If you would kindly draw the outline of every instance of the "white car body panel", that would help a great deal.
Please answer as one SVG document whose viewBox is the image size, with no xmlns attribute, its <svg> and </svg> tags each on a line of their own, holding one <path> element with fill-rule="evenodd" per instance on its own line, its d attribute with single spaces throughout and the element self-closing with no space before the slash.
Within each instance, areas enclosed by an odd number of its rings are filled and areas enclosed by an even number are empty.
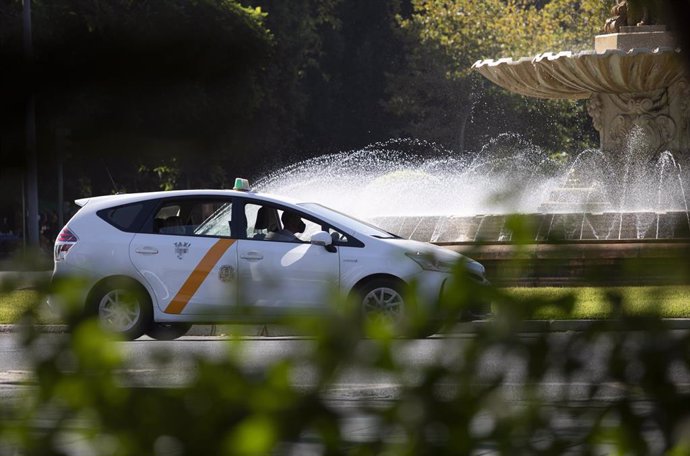
<svg viewBox="0 0 690 456">
<path fill-rule="evenodd" d="M 239 267 L 240 299 L 243 304 L 257 308 L 269 314 L 281 314 L 280 309 L 301 309 L 318 308 L 327 302 L 329 291 L 339 284 L 339 252 L 329 252 L 321 246 L 306 244 L 297 244 L 286 242 L 273 242 L 257 240 L 239 240 Z"/>
<path fill-rule="evenodd" d="M 183 287 L 195 269 L 219 239 L 209 237 L 198 237 L 137 233 L 130 246 L 130 257 L 133 264 L 152 290 L 155 297 L 154 304 L 156 315 L 164 314 L 189 316 L 194 315 L 226 316 L 232 313 L 232 309 L 237 303 L 237 282 L 234 277 L 226 280 L 221 273 L 221 269 L 232 276 L 237 270 L 237 243 L 230 245 L 210 270 L 201 284 L 194 292 L 178 297 L 186 302 L 179 312 L 168 310 L 174 298 L 184 292 Z"/>
</svg>

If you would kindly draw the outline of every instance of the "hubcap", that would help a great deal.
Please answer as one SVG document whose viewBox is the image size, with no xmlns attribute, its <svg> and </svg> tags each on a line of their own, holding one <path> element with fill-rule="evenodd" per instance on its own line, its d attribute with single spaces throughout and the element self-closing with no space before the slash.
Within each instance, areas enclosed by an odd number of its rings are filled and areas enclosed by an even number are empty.
<svg viewBox="0 0 690 456">
<path fill-rule="evenodd" d="M 132 329 L 136 324 L 140 316 L 141 310 L 139 300 L 136 295 L 129 291 L 124 289 L 113 289 L 103 296 L 99 304 L 98 310 L 99 319 L 102 325 L 107 329 L 116 332 L 123 332 Z"/>
<path fill-rule="evenodd" d="M 386 287 L 380 287 L 369 292 L 363 299 L 363 309 L 368 317 L 376 317 L 383 318 L 395 321 L 401 317 L 404 303 L 401 295 L 394 289 Z"/>
</svg>

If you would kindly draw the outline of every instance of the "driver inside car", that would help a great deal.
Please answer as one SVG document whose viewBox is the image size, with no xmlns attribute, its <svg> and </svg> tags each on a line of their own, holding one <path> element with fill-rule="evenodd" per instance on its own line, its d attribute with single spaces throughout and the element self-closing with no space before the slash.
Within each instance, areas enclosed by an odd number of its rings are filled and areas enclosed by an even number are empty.
<svg viewBox="0 0 690 456">
<path fill-rule="evenodd" d="M 284 211 L 281 217 L 283 228 L 277 231 L 272 231 L 267 234 L 265 240 L 295 242 L 303 242 L 295 235 L 298 233 L 302 233 L 306 229 L 306 225 L 300 217 L 296 213 L 288 211 Z"/>
</svg>

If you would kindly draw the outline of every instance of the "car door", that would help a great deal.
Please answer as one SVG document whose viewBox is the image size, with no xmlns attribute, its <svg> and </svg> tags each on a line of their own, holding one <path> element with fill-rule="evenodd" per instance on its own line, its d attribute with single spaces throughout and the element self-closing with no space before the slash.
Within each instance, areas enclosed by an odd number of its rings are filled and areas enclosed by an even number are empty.
<svg viewBox="0 0 690 456">
<path fill-rule="evenodd" d="M 261 312 L 272 315 L 278 315 L 297 310 L 310 310 L 323 309 L 339 286 L 339 253 L 334 249 L 330 251 L 323 246 L 313 245 L 308 242 L 309 236 L 322 229 L 319 221 L 300 214 L 305 226 L 303 232 L 297 234 L 297 238 L 292 240 L 274 235 L 285 228 L 279 220 L 286 209 L 257 202 L 248 201 L 245 205 L 245 215 L 248 225 L 246 238 L 238 240 L 238 280 L 240 284 L 239 295 L 240 302 Z"/>
<path fill-rule="evenodd" d="M 141 232 L 137 233 L 130 244 L 130 258 L 138 271 L 154 291 L 156 304 L 161 312 L 174 315 L 204 316 L 207 320 L 222 319 L 233 313 L 237 300 L 237 242 L 231 235 L 232 199 L 210 196 L 201 197 L 169 199 L 163 200 Z"/>
</svg>

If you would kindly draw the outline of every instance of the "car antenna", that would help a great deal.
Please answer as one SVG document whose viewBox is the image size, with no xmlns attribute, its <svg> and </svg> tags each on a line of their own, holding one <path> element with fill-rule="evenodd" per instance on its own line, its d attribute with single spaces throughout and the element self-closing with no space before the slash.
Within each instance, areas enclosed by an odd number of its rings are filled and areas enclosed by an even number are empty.
<svg viewBox="0 0 690 456">
<path fill-rule="evenodd" d="M 113 187 L 114 193 L 114 194 L 118 194 L 120 193 L 112 175 L 107 165 L 105 165 L 105 169 L 111 181 Z"/>
</svg>

